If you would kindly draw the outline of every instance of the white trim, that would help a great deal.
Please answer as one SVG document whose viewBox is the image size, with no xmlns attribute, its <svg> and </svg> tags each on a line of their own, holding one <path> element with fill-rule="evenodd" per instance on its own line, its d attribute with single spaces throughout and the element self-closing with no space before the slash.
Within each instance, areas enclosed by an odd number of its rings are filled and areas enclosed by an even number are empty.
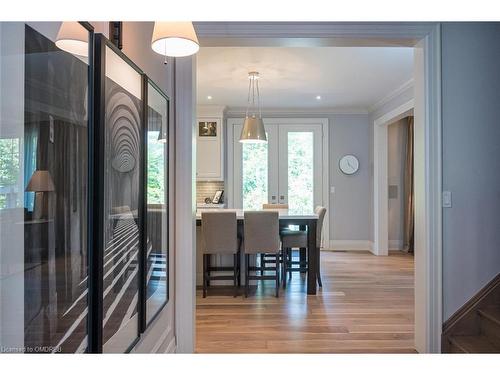
<svg viewBox="0 0 500 375">
<path fill-rule="evenodd" d="M 391 101 L 403 94 L 406 91 L 413 88 L 414 84 L 414 79 L 412 78 L 390 93 L 369 108 L 369 112 L 374 112 L 379 109 L 380 109 Z"/>
<path fill-rule="evenodd" d="M 374 254 L 384 256 L 388 255 L 389 246 L 388 225 L 388 172 L 387 168 L 388 162 L 388 129 L 387 125 L 396 121 L 414 108 L 414 100 L 411 100 L 378 118 L 374 122 L 374 136 L 373 159 L 374 163 L 373 186 L 373 211 L 374 239 L 373 250 Z"/>
<path fill-rule="evenodd" d="M 413 47 L 421 41 L 422 52 L 425 57 L 425 82 L 423 89 L 425 93 L 424 133 L 426 146 L 425 163 L 426 192 L 423 204 L 426 224 L 422 249 L 425 261 L 422 265 L 416 261 L 416 273 L 421 266 L 423 279 L 416 278 L 416 289 L 422 289 L 422 299 L 416 300 L 415 322 L 416 348 L 418 352 L 440 352 L 440 345 L 442 324 L 442 259 L 441 166 L 441 94 L 440 23 L 399 22 L 242 22 L 196 22 L 195 27 L 202 46 L 261 46 L 306 45 L 310 46 L 361 45 L 395 45 Z M 191 264 L 179 261 L 176 271 L 183 274 L 192 272 L 194 278 L 194 271 Z M 196 97 L 195 88 L 188 84 L 178 88 L 191 95 L 193 102 Z M 192 338 L 194 327 L 184 331 L 176 327 L 176 333 Z M 188 192 L 193 188 L 185 179 L 176 185 Z M 176 315 L 193 314 L 192 310 L 186 310 L 187 305 L 183 304 Z M 181 162 L 178 168 L 186 166 Z M 189 146 L 183 143 L 179 147 Z M 184 220 L 179 225 L 183 226 Z"/>
<path fill-rule="evenodd" d="M 263 117 L 273 117 L 294 115 L 299 117 L 304 116 L 320 115 L 327 116 L 338 114 L 368 114 L 369 112 L 367 108 L 358 107 L 340 108 L 333 108 L 329 107 L 319 108 L 277 108 L 270 107 L 268 108 L 262 108 L 262 113 Z M 246 107 L 227 107 L 225 113 L 227 117 L 244 117 L 246 112 Z"/>
<path fill-rule="evenodd" d="M 175 337 L 173 337 L 166 347 L 165 351 L 162 352 L 164 353 L 176 353 L 177 351 L 176 342 Z M 160 353 L 159 351 L 158 353 Z"/>
<path fill-rule="evenodd" d="M 372 241 L 366 240 L 329 240 L 329 248 L 323 250 L 333 250 L 354 251 L 368 251 L 372 252 Z"/>
</svg>

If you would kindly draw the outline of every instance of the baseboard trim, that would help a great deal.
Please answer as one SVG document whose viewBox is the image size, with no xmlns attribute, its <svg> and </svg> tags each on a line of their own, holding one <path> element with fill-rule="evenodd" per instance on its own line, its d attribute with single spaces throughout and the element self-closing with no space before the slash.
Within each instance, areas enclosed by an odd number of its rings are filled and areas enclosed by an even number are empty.
<svg viewBox="0 0 500 375">
<path fill-rule="evenodd" d="M 172 337 L 165 350 L 164 353 L 175 353 L 176 351 L 176 342 L 175 337 Z"/>
<path fill-rule="evenodd" d="M 487 284 L 480 290 L 468 301 L 457 311 L 445 322 L 443 323 L 443 327 L 442 332 L 444 337 L 445 336 L 450 333 L 454 326 L 469 313 L 477 308 L 481 303 L 484 300 L 493 292 L 500 287 L 500 272 Z"/>
<path fill-rule="evenodd" d="M 329 250 L 338 250 L 359 251 L 372 251 L 373 245 L 372 241 L 364 240 L 329 240 Z"/>
</svg>

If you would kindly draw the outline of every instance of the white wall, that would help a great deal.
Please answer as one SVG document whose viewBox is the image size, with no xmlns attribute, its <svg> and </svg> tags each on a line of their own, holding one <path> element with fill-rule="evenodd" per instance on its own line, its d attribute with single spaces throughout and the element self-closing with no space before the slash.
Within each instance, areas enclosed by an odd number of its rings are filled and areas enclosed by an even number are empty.
<svg viewBox="0 0 500 375">
<path fill-rule="evenodd" d="M 154 23 L 152 22 L 123 22 L 123 47 L 122 51 L 152 79 L 170 98 L 171 109 L 170 114 L 173 114 L 174 96 L 173 73 L 173 59 L 169 58 L 167 66 L 164 63 L 164 57 L 154 52 L 151 48 L 151 39 Z M 143 335 L 140 341 L 134 349 L 134 352 L 162 352 L 173 349 L 171 347 L 174 337 L 174 291 L 173 274 L 174 270 L 173 265 L 173 253 L 176 249 L 171 238 L 170 243 L 170 288 L 170 298 L 167 306 L 157 318 L 150 328 Z M 170 179 L 173 175 L 174 165 L 171 163 Z M 172 197 L 174 192 L 170 191 L 170 201 L 173 201 Z M 171 208 L 170 215 L 174 212 Z M 105 28 L 100 27 L 103 32 Z M 172 132 L 170 136 L 175 136 Z"/>
<path fill-rule="evenodd" d="M 395 186 L 396 191 L 396 195 L 392 197 L 389 194 L 388 218 L 389 249 L 401 250 L 403 245 L 404 239 L 404 177 L 406 153 L 406 147 L 407 131 L 408 127 L 407 118 L 404 118 L 388 126 L 388 186 Z"/>
<path fill-rule="evenodd" d="M 443 312 L 445 321 L 500 271 L 500 113 L 498 109 L 500 102 L 500 23 L 443 23 L 442 28 L 442 96 L 443 143 L 443 189 L 452 191 L 453 207 L 443 210 Z"/>
</svg>

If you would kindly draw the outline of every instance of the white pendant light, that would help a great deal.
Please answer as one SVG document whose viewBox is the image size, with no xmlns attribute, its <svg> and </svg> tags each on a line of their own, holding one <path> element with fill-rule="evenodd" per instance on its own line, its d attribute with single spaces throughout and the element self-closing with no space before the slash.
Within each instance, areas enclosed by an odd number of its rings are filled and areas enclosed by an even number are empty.
<svg viewBox="0 0 500 375">
<path fill-rule="evenodd" d="M 199 49 L 199 43 L 192 22 L 155 22 L 152 39 L 152 49 L 159 54 L 166 56 L 177 57 L 189 56 L 195 54 Z"/>
<path fill-rule="evenodd" d="M 88 51 L 89 47 L 88 42 L 89 34 L 87 30 L 81 25 L 77 21 L 73 22 L 62 22 L 62 24 L 57 35 L 55 43 L 58 48 L 65 51 L 78 56 L 84 57 L 88 57 Z"/>
<path fill-rule="evenodd" d="M 248 76 L 249 80 L 249 84 L 247 106 L 245 119 L 239 141 L 242 143 L 262 143 L 267 142 L 267 138 L 261 114 L 259 84 L 258 85 L 259 76 L 259 72 L 249 72 Z M 256 104 L 255 97 L 257 94 L 257 102 Z"/>
</svg>

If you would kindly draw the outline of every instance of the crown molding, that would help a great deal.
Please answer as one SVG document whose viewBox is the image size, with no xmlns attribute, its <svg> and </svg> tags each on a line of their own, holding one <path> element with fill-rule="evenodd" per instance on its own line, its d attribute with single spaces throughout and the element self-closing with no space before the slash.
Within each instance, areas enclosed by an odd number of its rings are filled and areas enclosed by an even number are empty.
<svg viewBox="0 0 500 375">
<path fill-rule="evenodd" d="M 413 78 L 412 78 L 393 91 L 377 102 L 373 105 L 369 107 L 368 112 L 371 113 L 381 108 L 388 103 L 402 94 L 406 91 L 413 88 L 414 84 L 414 82 Z"/>
<path fill-rule="evenodd" d="M 196 109 L 197 111 L 197 117 L 222 117 L 225 112 L 226 108 L 226 106 L 220 105 L 197 105 Z"/>
<path fill-rule="evenodd" d="M 320 115 L 349 114 L 367 114 L 369 113 L 367 109 L 362 107 L 342 108 L 281 108 L 275 107 L 277 108 L 262 108 L 262 116 L 277 116 L 300 115 L 308 116 L 313 115 L 317 116 Z M 244 116 L 246 112 L 246 107 L 227 107 L 225 113 L 226 117 L 235 117 Z"/>
</svg>

